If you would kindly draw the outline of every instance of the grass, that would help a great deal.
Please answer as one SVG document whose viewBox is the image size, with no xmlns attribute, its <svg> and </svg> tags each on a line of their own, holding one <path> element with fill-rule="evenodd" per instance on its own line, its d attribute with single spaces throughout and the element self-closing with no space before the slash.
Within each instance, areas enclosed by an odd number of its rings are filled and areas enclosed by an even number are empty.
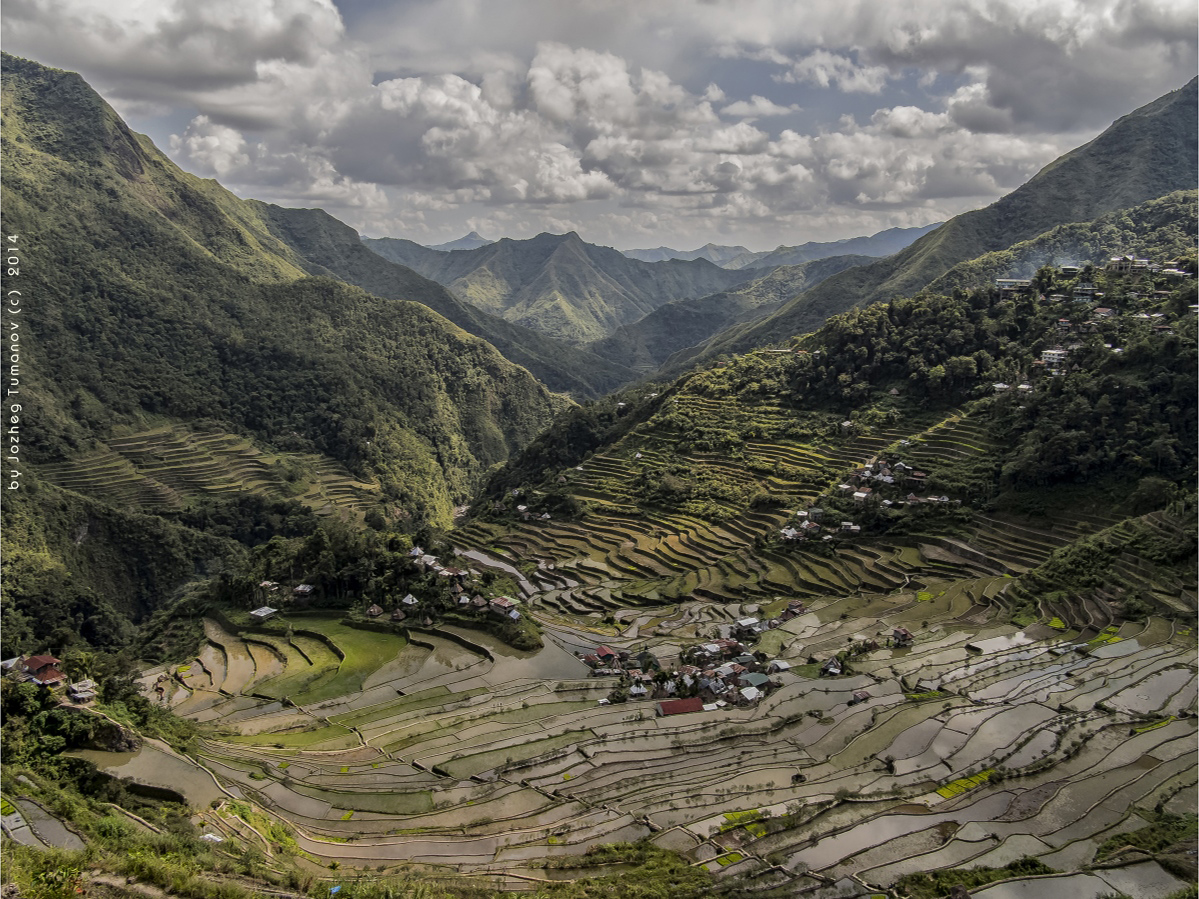
<svg viewBox="0 0 1199 899">
<path fill-rule="evenodd" d="M 1157 813 L 1152 816 L 1152 821 L 1148 826 L 1129 832 L 1115 835 L 1104 841 L 1096 852 L 1095 861 L 1102 862 L 1126 847 L 1131 847 L 1150 853 L 1156 853 L 1170 848 L 1176 844 L 1193 847 L 1199 832 L 1199 820 L 1194 814 L 1180 815 L 1165 813 Z"/>
<path fill-rule="evenodd" d="M 345 655 L 334 673 L 325 675 L 302 692 L 288 697 L 298 705 L 308 705 L 361 691 L 363 682 L 371 674 L 396 657 L 408 643 L 403 638 L 393 634 L 359 630 L 342 624 L 338 618 L 314 616 L 294 616 L 293 624 L 298 627 L 320 633 L 336 645 Z"/>
<path fill-rule="evenodd" d="M 357 737 L 347 729 L 337 724 L 297 733 L 281 734 L 267 732 L 259 734 L 227 737 L 225 741 L 233 743 L 260 746 L 279 746 L 290 749 L 312 749 L 318 746 L 327 751 L 350 748 L 359 744 Z"/>
<path fill-rule="evenodd" d="M 744 860 L 745 856 L 739 852 L 733 852 L 717 858 L 716 862 L 723 867 L 726 867 Z"/>
<path fill-rule="evenodd" d="M 1175 720 L 1175 716 L 1171 715 L 1164 719 L 1138 728 L 1134 728 L 1134 733 L 1139 734 L 1148 732 L 1164 726 Z"/>
</svg>

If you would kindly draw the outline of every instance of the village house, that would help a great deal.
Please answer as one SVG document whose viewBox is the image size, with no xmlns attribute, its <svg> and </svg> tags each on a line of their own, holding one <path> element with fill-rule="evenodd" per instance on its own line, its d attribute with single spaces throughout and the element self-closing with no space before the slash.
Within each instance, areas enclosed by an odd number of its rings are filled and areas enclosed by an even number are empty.
<svg viewBox="0 0 1199 899">
<path fill-rule="evenodd" d="M 91 679 L 84 680 L 68 686 L 68 694 L 73 702 L 80 703 L 84 703 L 89 702 L 95 699 L 97 695 L 97 685 L 95 681 Z"/>
<path fill-rule="evenodd" d="M 702 699 L 697 698 L 679 699 L 662 701 L 657 704 L 657 712 L 659 716 L 669 716 L 701 711 L 705 708 Z"/>
<path fill-rule="evenodd" d="M 841 661 L 834 656 L 823 663 L 820 669 L 821 676 L 841 676 L 843 669 Z"/>
<path fill-rule="evenodd" d="M 892 639 L 896 647 L 902 647 L 911 646 L 914 641 L 914 637 L 909 630 L 903 627 L 895 627 L 892 633 Z"/>
<path fill-rule="evenodd" d="M 380 617 L 384 612 L 383 608 L 376 604 L 373 604 L 368 607 L 365 613 L 367 617 L 374 618 Z"/>
<path fill-rule="evenodd" d="M 754 687 L 745 687 L 739 690 L 738 700 L 740 704 L 750 705 L 756 703 L 764 694 L 758 689 Z"/>
<path fill-rule="evenodd" d="M 294 596 L 301 597 L 308 597 L 314 592 L 315 588 L 314 586 L 310 584 L 302 583 L 293 588 L 292 592 Z"/>
<path fill-rule="evenodd" d="M 23 666 L 24 672 L 32 682 L 42 686 L 57 686 L 66 680 L 66 676 L 57 668 L 62 662 L 53 656 L 42 655 L 35 655 L 24 661 Z"/>
<path fill-rule="evenodd" d="M 516 602 L 509 597 L 503 596 L 493 598 L 488 605 L 490 612 L 515 620 L 520 619 L 520 613 L 516 608 Z"/>
<path fill-rule="evenodd" d="M 249 616 L 254 623 L 261 623 L 273 617 L 277 614 L 277 610 L 267 606 L 263 606 L 250 612 Z"/>
</svg>

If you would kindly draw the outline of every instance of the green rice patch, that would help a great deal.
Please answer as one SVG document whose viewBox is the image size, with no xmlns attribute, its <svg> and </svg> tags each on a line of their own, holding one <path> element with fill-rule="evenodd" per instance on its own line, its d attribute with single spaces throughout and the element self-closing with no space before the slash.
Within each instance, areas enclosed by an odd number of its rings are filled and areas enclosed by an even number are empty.
<svg viewBox="0 0 1199 899">
<path fill-rule="evenodd" d="M 946 692 L 942 691 L 927 691 L 929 692 L 911 693 L 905 694 L 905 698 L 909 701 L 918 702 L 938 699 L 950 695 Z"/>
<path fill-rule="evenodd" d="M 300 783 L 289 785 L 296 794 L 328 802 L 336 809 L 349 809 L 349 813 L 360 812 L 394 815 L 414 815 L 426 813 L 434 809 L 432 793 L 426 789 L 408 792 L 377 792 L 373 790 L 360 791 L 325 789 Z"/>
<path fill-rule="evenodd" d="M 937 789 L 937 793 L 946 799 L 950 799 L 981 786 L 988 782 L 992 769 L 988 769 L 971 777 L 962 778 L 952 781 Z"/>
<path fill-rule="evenodd" d="M 451 692 L 447 687 L 441 686 L 406 695 L 395 700 L 370 708 L 331 717 L 330 721 L 349 726 L 362 727 L 381 720 L 408 712 L 441 705 L 469 698 L 480 693 L 487 692 L 485 687 L 457 693 Z"/>
<path fill-rule="evenodd" d="M 1164 719 L 1135 729 L 1134 730 L 1134 734 L 1140 734 L 1148 732 L 1164 726 L 1175 720 L 1175 716 L 1171 715 Z"/>
<path fill-rule="evenodd" d="M 483 752 L 444 762 L 439 766 L 452 776 L 463 780 L 475 774 L 510 763 L 529 759 L 594 738 L 596 734 L 589 730 L 570 731 L 557 736 L 516 745 Z"/>
<path fill-rule="evenodd" d="M 738 852 L 733 852 L 717 858 L 716 861 L 720 866 L 725 867 L 732 865 L 744 860 L 745 856 Z"/>
<path fill-rule="evenodd" d="M 0 814 L 9 815 L 16 813 L 17 809 L 13 805 L 8 799 L 0 799 Z"/>
<path fill-rule="evenodd" d="M 399 654 L 407 644 L 406 639 L 394 634 L 360 630 L 341 624 L 338 618 L 297 616 L 294 622 L 295 626 L 322 634 L 345 654 L 333 675 L 324 677 L 301 692 L 290 697 L 297 705 L 311 704 L 361 691 L 364 680 Z"/>
<path fill-rule="evenodd" d="M 349 749 L 360 744 L 357 737 L 345 728 L 333 725 L 302 732 L 285 734 L 264 733 L 253 735 L 242 735 L 224 738 L 228 743 L 262 746 L 279 746 L 292 749 L 309 749 L 318 747 L 325 750 Z"/>
</svg>

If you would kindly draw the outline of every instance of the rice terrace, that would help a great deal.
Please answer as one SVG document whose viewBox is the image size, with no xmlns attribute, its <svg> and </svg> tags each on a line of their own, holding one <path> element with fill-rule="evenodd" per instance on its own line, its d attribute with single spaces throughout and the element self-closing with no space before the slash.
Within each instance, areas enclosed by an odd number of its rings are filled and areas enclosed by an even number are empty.
<svg viewBox="0 0 1199 899">
<path fill-rule="evenodd" d="M 770 401 L 738 409 L 757 434 L 739 458 L 694 451 L 683 460 L 697 479 L 714 470 L 730 482 L 788 497 L 787 510 L 770 507 L 724 515 L 648 513 L 637 504 L 638 472 L 667 462 L 669 418 L 710 405 L 698 383 L 603 453 L 547 479 L 592 509 L 581 520 L 551 515 L 515 496 L 453 531 L 440 561 L 416 547 L 409 556 L 453 585 L 454 602 L 488 620 L 522 614 L 540 625 L 543 648 L 519 651 L 460 616 L 448 619 L 411 594 L 395 606 L 340 613 L 292 606 L 288 585 L 263 584 L 272 615 L 232 609 L 203 620 L 205 647 L 190 663 L 147 670 L 142 684 L 176 712 L 204 724 L 191 764 L 212 774 L 182 778 L 151 743 L 135 758 L 87 753 L 115 773 L 184 792 L 226 844 L 270 851 L 273 840 L 251 824 L 256 813 L 285 821 L 305 864 L 366 869 L 449 869 L 518 890 L 596 871 L 579 863 L 594 844 L 651 841 L 745 890 L 854 896 L 887 889 L 919 890 L 921 877 L 972 870 L 989 872 L 982 882 L 1064 872 L 1067 883 L 1161 896 L 1185 883 L 1126 835 L 1194 816 L 1196 679 L 1193 589 L 1127 551 L 1118 554 L 1108 590 L 1149 582 L 1153 613 L 1120 620 L 1097 597 L 1025 590 L 1023 577 L 1079 537 L 1134 546 L 1122 529 L 1175 533 L 1182 520 L 1160 512 L 1124 523 L 1091 510 L 1059 509 L 1031 516 L 958 512 L 959 527 L 871 539 L 848 531 L 852 493 L 869 479 L 902 478 L 897 497 L 942 465 L 968 465 L 993 451 L 982 407 L 885 427 L 829 427 L 821 440 L 780 437 L 795 416 Z M 500 604 L 476 594 L 484 571 L 513 593 Z M 836 540 L 790 540 L 817 518 Z M 759 354 L 743 365 L 783 365 L 778 356 Z M 1000 883 L 981 895 L 1011 896 Z"/>
<path fill-rule="evenodd" d="M 6 457 L 0 553 L 0 899 L 972 899 L 1199 899 L 1199 146 L 1196 5 L 1175 0 L 860 2 L 547 3 L 543 0 L 108 4 L 23 0 L 2 18 Z"/>
</svg>

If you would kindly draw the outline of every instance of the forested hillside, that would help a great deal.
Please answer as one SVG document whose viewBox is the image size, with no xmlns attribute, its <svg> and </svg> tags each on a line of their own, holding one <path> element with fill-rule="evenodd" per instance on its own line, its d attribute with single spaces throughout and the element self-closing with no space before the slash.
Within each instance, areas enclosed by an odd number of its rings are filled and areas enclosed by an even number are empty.
<svg viewBox="0 0 1199 899">
<path fill-rule="evenodd" d="M 669 362 L 663 373 L 676 374 L 722 353 L 741 352 L 817 328 L 826 319 L 853 306 L 914 294 L 956 265 L 988 253 L 999 252 L 1065 223 L 1084 222 L 1181 190 L 1192 190 L 1199 175 L 1199 154 L 1194 139 L 1197 126 L 1197 79 L 1121 118 L 1092 141 L 1054 161 L 1023 186 L 988 207 L 957 216 L 896 255 L 834 277 L 805 292 L 763 320 L 730 328 L 701 346 L 682 352 Z"/>
<path fill-rule="evenodd" d="M 799 265 L 781 265 L 744 285 L 699 298 L 679 300 L 661 306 L 640 320 L 620 327 L 612 335 L 585 345 L 588 350 L 604 358 L 630 367 L 644 375 L 652 374 L 675 352 L 700 343 L 733 323 L 755 319 L 768 313 L 800 292 L 841 271 L 868 263 L 871 257 L 849 255 L 828 257 Z"/>
<path fill-rule="evenodd" d="M 753 274 L 727 271 L 703 259 L 650 263 L 632 259 L 613 249 L 588 244 L 573 232 L 562 235 L 544 233 L 527 240 L 504 239 L 480 248 L 446 253 L 433 251 L 408 241 L 388 238 L 365 241 L 372 250 L 444 285 L 469 303 L 508 320 L 576 343 L 605 337 L 621 325 L 636 321 L 667 302 L 708 295 L 749 280 Z"/>
<path fill-rule="evenodd" d="M 219 502 L 273 484 L 271 497 L 308 494 L 323 512 L 332 512 L 334 482 L 358 499 L 350 511 L 399 526 L 449 523 L 452 507 L 470 496 L 485 472 L 536 436 L 567 403 L 486 344 L 397 290 L 385 299 L 328 277 L 309 277 L 309 263 L 280 238 L 262 206 L 239 200 L 216 184 L 184 174 L 125 124 L 78 76 L 5 57 L 3 102 L 5 234 L 20 236 L 27 253 L 20 284 L 28 301 L 22 341 L 23 449 L 31 481 L 47 479 L 128 510 L 177 511 L 205 497 Z M 52 576 L 13 576 L 5 595 L 26 615 L 73 592 L 137 617 L 228 548 L 158 523 L 116 525 L 122 514 L 47 489 L 42 494 L 6 500 L 6 508 L 25 510 L 5 517 L 5 572 L 50 572 Z M 161 559 L 137 563 L 124 534 L 160 531 Z M 148 436 L 178 427 L 177 445 L 132 456 Z M 182 448 L 199 431 L 214 449 Z M 33 526 L 45 514 L 57 523 L 44 533 Z M 220 453 L 218 443 L 240 440 L 240 449 Z M 412 275 L 405 284 L 443 290 Z M 115 479 L 133 486 L 123 495 Z"/>
</svg>

